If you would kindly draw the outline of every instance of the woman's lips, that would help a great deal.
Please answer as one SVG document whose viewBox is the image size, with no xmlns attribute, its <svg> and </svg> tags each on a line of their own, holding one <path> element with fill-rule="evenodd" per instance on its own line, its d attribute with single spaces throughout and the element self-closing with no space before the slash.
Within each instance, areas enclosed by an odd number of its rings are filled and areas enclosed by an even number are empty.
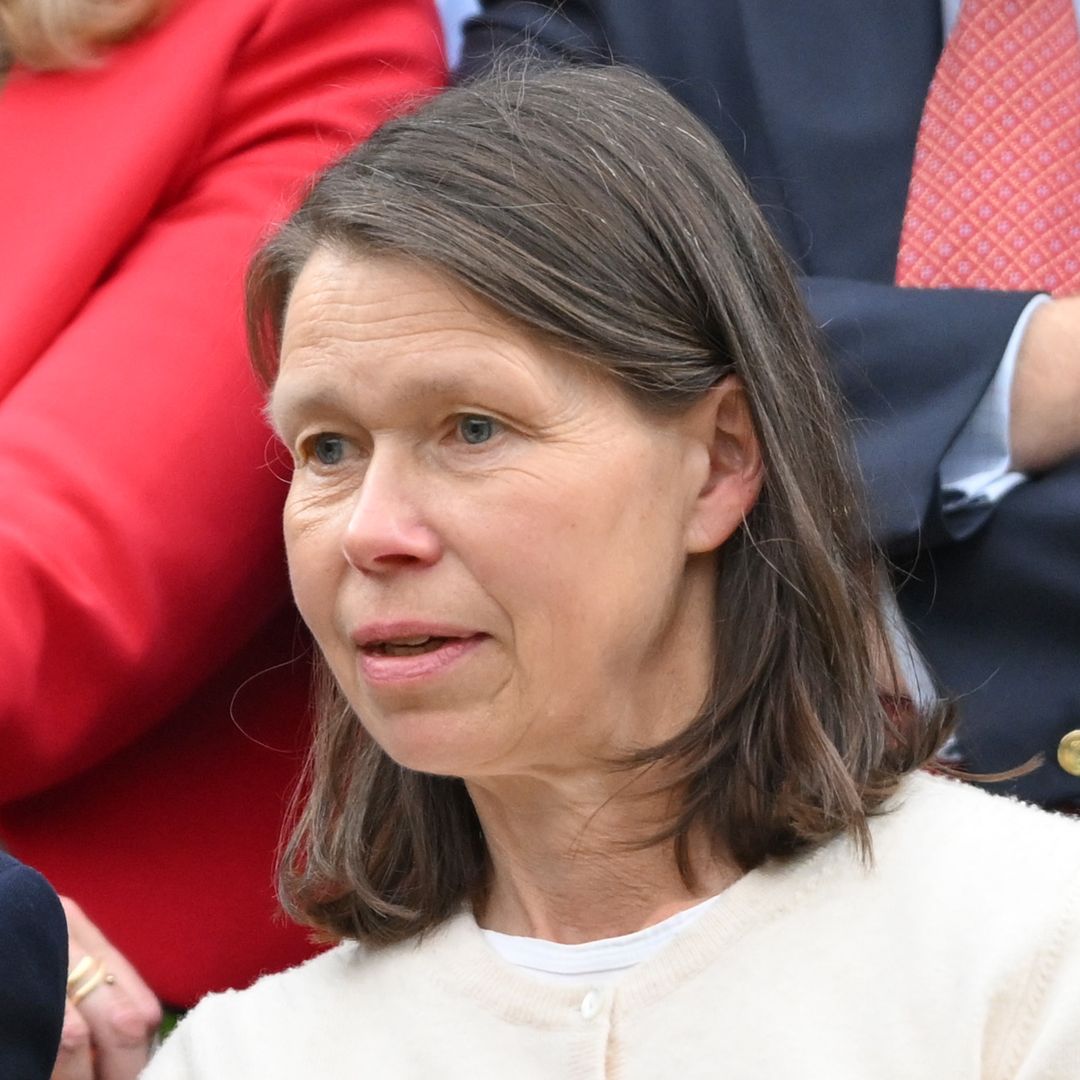
<svg viewBox="0 0 1080 1080">
<path fill-rule="evenodd" d="M 408 682 L 414 682 L 441 674 L 462 660 L 487 638 L 486 634 L 478 633 L 466 636 L 437 637 L 433 648 L 420 652 L 394 654 L 377 645 L 361 646 L 358 651 L 358 667 L 365 680 L 372 684 L 385 685 Z"/>
</svg>

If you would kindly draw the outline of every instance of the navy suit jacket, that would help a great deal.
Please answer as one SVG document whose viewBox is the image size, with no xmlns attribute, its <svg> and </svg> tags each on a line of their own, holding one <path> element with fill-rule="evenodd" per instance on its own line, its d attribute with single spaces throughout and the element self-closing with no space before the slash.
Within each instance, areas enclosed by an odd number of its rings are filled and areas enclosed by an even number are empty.
<svg viewBox="0 0 1080 1080">
<path fill-rule="evenodd" d="M 939 463 L 980 399 L 999 364 L 1013 327 L 1033 293 L 898 289 L 892 283 L 919 119 L 942 45 L 940 0 L 680 0 L 675 4 L 652 0 L 483 0 L 484 13 L 466 25 L 461 75 L 482 70 L 496 50 L 528 40 L 543 54 L 575 61 L 626 61 L 652 74 L 713 128 L 740 169 L 800 273 L 815 320 L 824 328 L 841 388 L 860 423 L 855 437 L 879 538 L 897 564 L 901 606 L 930 662 L 962 707 L 961 750 L 974 771 L 1005 770 L 1040 752 L 1046 764 L 1010 788 L 1047 804 L 1080 801 L 1080 782 L 1055 763 L 1059 738 L 1080 726 L 1080 461 L 1016 489 L 994 510 L 977 506 L 959 517 L 943 515 Z"/>
<path fill-rule="evenodd" d="M 39 874 L 0 851 L 0 1080 L 48 1080 L 57 1055 L 64 1013 L 68 950 L 66 918 L 55 892 Z"/>
</svg>

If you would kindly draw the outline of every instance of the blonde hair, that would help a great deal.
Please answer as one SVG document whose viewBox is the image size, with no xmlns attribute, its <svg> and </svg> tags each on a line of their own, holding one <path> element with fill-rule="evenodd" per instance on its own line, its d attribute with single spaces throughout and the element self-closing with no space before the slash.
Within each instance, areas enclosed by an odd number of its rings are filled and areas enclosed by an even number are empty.
<svg viewBox="0 0 1080 1080">
<path fill-rule="evenodd" d="M 91 62 L 101 48 L 123 41 L 146 26 L 163 12 L 170 0 L 0 0 L 0 58 L 6 67 L 16 62 L 38 70 L 55 70 L 77 67 Z"/>
</svg>

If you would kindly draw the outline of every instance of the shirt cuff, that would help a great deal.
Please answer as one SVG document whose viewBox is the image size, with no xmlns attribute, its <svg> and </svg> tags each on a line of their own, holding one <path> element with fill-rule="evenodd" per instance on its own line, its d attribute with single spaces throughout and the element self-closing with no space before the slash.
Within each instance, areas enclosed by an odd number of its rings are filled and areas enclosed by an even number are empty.
<svg viewBox="0 0 1080 1080">
<path fill-rule="evenodd" d="M 1009 441 L 1010 403 L 1014 374 L 1021 342 L 1031 317 L 1037 308 L 1051 300 L 1049 296 L 1041 295 L 1032 299 L 1023 310 L 1010 337 L 998 369 L 983 396 L 942 459 L 940 472 L 943 514 L 948 518 L 973 509 L 983 509 L 997 504 L 1008 492 L 1027 479 L 1026 474 L 1012 470 Z"/>
</svg>

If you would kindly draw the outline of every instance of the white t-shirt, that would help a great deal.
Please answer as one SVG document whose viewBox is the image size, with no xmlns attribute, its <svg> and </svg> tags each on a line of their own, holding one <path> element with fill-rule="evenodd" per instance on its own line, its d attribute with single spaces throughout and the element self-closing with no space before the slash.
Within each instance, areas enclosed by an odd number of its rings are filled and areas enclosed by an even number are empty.
<svg viewBox="0 0 1080 1080">
<path fill-rule="evenodd" d="M 556 982 L 588 981 L 592 983 L 612 983 L 624 972 L 659 952 L 684 929 L 699 919 L 718 898 L 711 897 L 660 922 L 633 933 L 579 944 L 567 944 L 485 930 L 483 936 L 489 944 L 504 960 L 518 968 Z"/>
</svg>

